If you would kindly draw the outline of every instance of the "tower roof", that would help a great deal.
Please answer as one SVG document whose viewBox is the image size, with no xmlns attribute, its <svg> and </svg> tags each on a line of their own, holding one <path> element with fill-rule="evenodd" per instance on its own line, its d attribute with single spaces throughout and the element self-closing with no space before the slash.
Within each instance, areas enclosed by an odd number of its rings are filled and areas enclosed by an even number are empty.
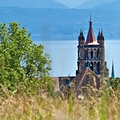
<svg viewBox="0 0 130 120">
<path fill-rule="evenodd" d="M 104 40 L 104 36 L 102 30 L 103 29 L 99 29 L 99 34 L 98 32 L 97 40 Z"/>
<path fill-rule="evenodd" d="M 83 33 L 83 31 L 84 30 L 80 29 L 80 34 L 78 38 L 80 40 L 85 40 Z"/>
<path fill-rule="evenodd" d="M 95 39 L 92 27 L 91 15 L 90 17 L 89 26 L 88 36 L 87 34 L 86 44 L 92 43 L 95 42 Z"/>
</svg>

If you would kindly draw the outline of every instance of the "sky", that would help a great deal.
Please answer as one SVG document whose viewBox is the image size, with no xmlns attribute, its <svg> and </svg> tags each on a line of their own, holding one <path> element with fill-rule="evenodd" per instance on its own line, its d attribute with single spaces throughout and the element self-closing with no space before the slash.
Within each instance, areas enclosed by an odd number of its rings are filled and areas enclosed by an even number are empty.
<svg viewBox="0 0 130 120">
<path fill-rule="evenodd" d="M 63 4 L 71 8 L 78 6 L 83 3 L 87 1 L 90 1 L 88 0 L 55 0 L 53 1 L 58 1 Z"/>
</svg>

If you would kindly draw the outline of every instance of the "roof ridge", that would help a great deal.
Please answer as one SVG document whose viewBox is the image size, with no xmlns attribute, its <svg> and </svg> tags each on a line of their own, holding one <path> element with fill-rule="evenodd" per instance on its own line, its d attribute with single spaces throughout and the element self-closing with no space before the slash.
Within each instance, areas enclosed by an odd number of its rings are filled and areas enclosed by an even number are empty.
<svg viewBox="0 0 130 120">
<path fill-rule="evenodd" d="M 96 76 L 98 76 L 96 73 L 89 68 L 87 69 L 89 70 Z"/>
<path fill-rule="evenodd" d="M 85 76 L 85 75 L 88 70 L 88 68 L 85 68 L 85 71 L 81 80 L 79 84 L 77 89 L 79 89 L 79 87 L 82 81 Z"/>
</svg>

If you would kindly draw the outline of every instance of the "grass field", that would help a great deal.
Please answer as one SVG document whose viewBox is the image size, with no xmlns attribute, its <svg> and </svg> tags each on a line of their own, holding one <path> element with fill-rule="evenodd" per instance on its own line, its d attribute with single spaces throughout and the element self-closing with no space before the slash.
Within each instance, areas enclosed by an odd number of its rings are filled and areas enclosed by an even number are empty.
<svg viewBox="0 0 130 120">
<path fill-rule="evenodd" d="M 116 90 L 114 90 L 110 87 L 111 88 L 107 88 L 104 90 L 100 91 L 100 97 L 95 94 L 96 95 L 91 96 L 89 95 L 86 99 L 82 100 L 73 99 L 69 98 L 68 100 L 61 99 L 61 98 L 57 96 L 58 97 L 53 98 L 49 96 L 44 96 L 28 94 L 14 94 L 16 95 L 10 94 L 9 90 L 3 89 L 3 93 L 0 93 L 0 94 L 4 94 L 4 96 L 0 96 L 0 120 L 119 120 L 120 118 L 120 88 Z"/>
</svg>

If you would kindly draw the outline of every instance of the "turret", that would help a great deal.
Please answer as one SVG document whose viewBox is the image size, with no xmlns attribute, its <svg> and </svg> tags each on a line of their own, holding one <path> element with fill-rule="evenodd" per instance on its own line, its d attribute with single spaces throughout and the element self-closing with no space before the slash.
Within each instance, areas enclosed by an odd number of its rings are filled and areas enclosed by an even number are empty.
<svg viewBox="0 0 130 120">
<path fill-rule="evenodd" d="M 107 76 L 107 74 L 105 74 L 106 70 L 105 61 L 105 49 L 104 42 L 104 38 L 103 34 L 102 29 L 99 29 L 99 32 L 97 38 L 97 42 L 99 43 L 101 52 L 101 72 L 102 76 Z"/>
<path fill-rule="evenodd" d="M 99 28 L 99 32 L 97 37 L 97 41 L 99 44 L 104 46 L 104 38 L 103 34 L 102 29 L 100 30 Z"/>
<path fill-rule="evenodd" d="M 83 30 L 81 28 L 80 33 L 78 38 L 79 44 L 79 46 L 84 46 L 84 43 L 85 39 L 83 34 Z"/>
</svg>

